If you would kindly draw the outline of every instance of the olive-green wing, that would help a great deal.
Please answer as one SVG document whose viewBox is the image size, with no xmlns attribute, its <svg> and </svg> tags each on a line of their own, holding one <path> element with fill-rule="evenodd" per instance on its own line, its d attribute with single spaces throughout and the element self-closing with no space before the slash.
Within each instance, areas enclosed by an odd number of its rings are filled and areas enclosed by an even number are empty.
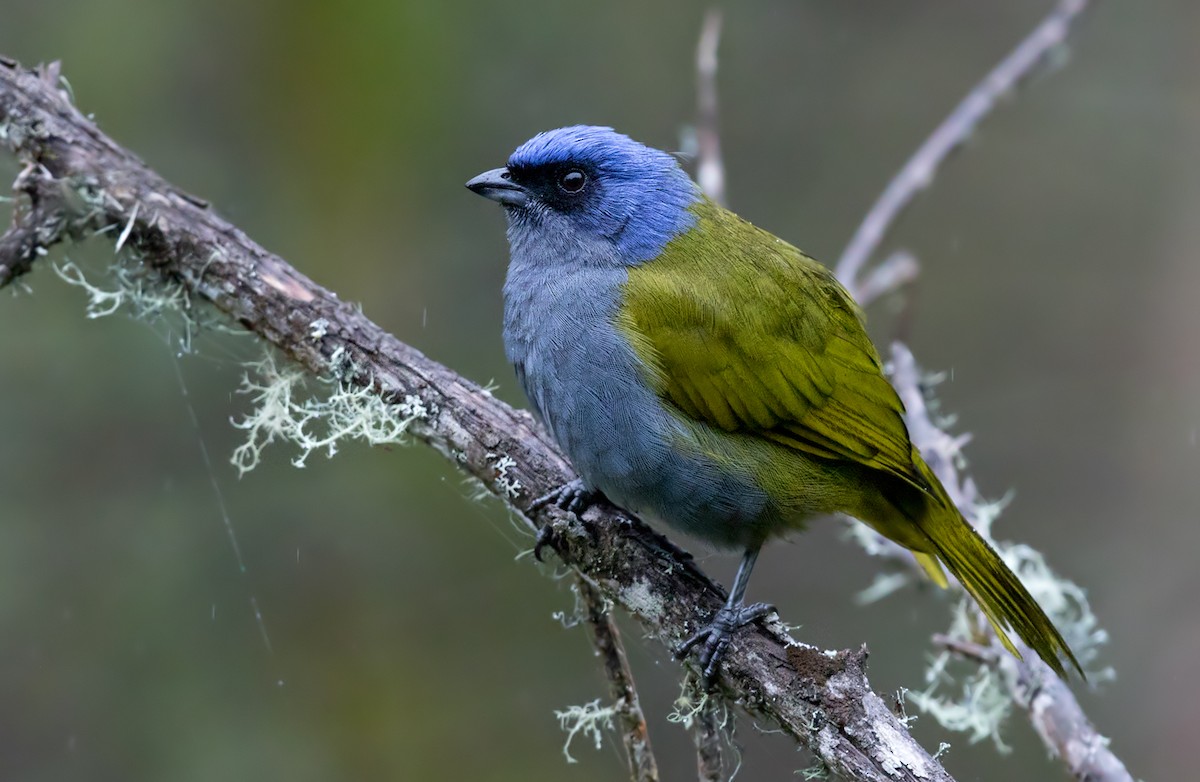
<svg viewBox="0 0 1200 782">
<path fill-rule="evenodd" d="M 619 325 L 649 368 L 658 393 L 688 415 L 725 430 L 751 432 L 815 456 L 856 462 L 884 471 L 926 491 L 929 486 L 916 468 L 899 398 L 882 373 L 880 360 L 866 333 L 857 306 L 825 267 L 768 233 L 707 201 L 695 205 L 697 226 L 669 243 L 659 258 L 629 271 Z"/>
</svg>

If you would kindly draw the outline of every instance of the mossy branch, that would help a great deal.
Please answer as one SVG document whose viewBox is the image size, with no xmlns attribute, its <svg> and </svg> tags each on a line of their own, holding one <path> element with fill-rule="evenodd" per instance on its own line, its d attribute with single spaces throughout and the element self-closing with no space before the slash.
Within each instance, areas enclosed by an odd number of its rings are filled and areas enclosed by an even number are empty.
<svg viewBox="0 0 1200 782">
<path fill-rule="evenodd" d="M 258 245 L 199 200 L 179 191 L 110 139 L 74 107 L 53 66 L 32 71 L 0 57 L 0 142 L 25 164 L 13 226 L 0 240 L 0 283 L 12 282 L 57 242 L 100 234 L 130 249 L 146 274 L 186 291 L 190 308 L 206 302 L 233 322 L 254 333 L 316 378 L 336 381 L 346 394 L 365 389 L 408 421 L 407 434 L 435 448 L 524 518 L 531 531 L 551 524 L 551 544 L 564 562 L 637 620 L 643 632 L 671 649 L 723 603 L 724 595 L 682 551 L 638 521 L 610 507 L 592 508 L 582 520 L 551 508 L 527 518 L 523 513 L 533 498 L 573 477 L 566 461 L 527 413 L 512 409 L 479 387 L 383 331 L 357 310 Z M 862 782 L 952 780 L 939 763 L 917 743 L 866 681 L 865 649 L 827 653 L 796 641 L 778 623 L 741 634 L 724 664 L 720 695 L 779 727 L 813 752 L 833 773 Z"/>
</svg>

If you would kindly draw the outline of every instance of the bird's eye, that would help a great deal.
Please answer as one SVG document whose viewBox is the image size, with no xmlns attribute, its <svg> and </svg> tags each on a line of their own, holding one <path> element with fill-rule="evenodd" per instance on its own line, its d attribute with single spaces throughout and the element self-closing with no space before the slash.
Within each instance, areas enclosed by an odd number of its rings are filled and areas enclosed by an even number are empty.
<svg viewBox="0 0 1200 782">
<path fill-rule="evenodd" d="M 586 183 L 586 175 L 581 171 L 577 169 L 569 169 L 560 176 L 558 184 L 561 189 L 566 192 L 572 194 L 579 193 L 584 187 Z"/>
</svg>

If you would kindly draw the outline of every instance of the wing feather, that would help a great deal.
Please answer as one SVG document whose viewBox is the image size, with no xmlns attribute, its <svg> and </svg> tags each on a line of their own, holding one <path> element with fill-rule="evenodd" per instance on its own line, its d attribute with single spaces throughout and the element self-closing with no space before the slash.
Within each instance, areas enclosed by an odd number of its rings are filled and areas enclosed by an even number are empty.
<svg viewBox="0 0 1200 782">
<path fill-rule="evenodd" d="M 752 432 L 782 445 L 822 458 L 850 461 L 882 470 L 928 492 L 929 486 L 915 465 L 900 399 L 882 373 L 881 361 L 865 330 L 859 309 L 829 271 L 797 249 L 709 202 L 696 205 L 697 227 L 671 241 L 658 259 L 630 270 L 619 323 L 645 364 L 660 396 L 687 414 L 727 431 Z"/>
</svg>

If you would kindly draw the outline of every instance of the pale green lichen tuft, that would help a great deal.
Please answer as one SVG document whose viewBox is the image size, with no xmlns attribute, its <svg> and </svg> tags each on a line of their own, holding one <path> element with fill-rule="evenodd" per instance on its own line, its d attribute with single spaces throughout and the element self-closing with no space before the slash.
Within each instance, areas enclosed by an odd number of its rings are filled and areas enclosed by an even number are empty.
<svg viewBox="0 0 1200 782">
<path fill-rule="evenodd" d="M 337 453 L 338 444 L 347 440 L 359 440 L 372 445 L 404 443 L 407 429 L 414 421 L 428 416 L 428 410 L 419 397 L 412 395 L 399 404 L 388 403 L 369 387 L 351 384 L 349 379 L 355 374 L 348 356 L 336 353 L 330 360 L 331 372 L 337 380 L 327 382 L 333 389 L 324 397 L 313 396 L 308 392 L 309 378 L 299 367 L 279 368 L 271 354 L 251 366 L 243 376 L 239 392 L 253 397 L 254 410 L 242 419 L 232 422 L 234 426 L 247 432 L 247 440 L 234 451 L 231 461 L 242 476 L 260 463 L 264 449 L 274 441 L 290 442 L 301 450 L 291 463 L 300 468 L 314 451 L 324 451 L 328 458 Z"/>
<path fill-rule="evenodd" d="M 682 682 L 680 695 L 673 702 L 671 711 L 667 716 L 667 721 L 672 724 L 677 724 L 691 731 L 706 709 L 716 709 L 716 727 L 723 732 L 733 724 L 733 714 L 724 700 L 712 698 L 708 690 L 700 685 L 693 675 L 688 675 Z"/>
<path fill-rule="evenodd" d="M 967 674 L 959 681 L 946 672 L 948 667 L 956 658 L 950 651 L 944 651 L 934 657 L 925 674 L 926 690 L 906 692 L 906 699 L 948 730 L 966 733 L 971 744 L 990 738 L 999 752 L 1006 753 L 1011 750 L 1001 737 L 1001 730 L 1012 709 L 1013 703 L 999 672 L 992 666 L 972 664 Z M 965 597 L 956 604 L 947 637 L 975 644 L 981 633 L 979 614 L 970 597 Z"/>
<path fill-rule="evenodd" d="M 276 440 L 293 442 L 301 451 L 292 463 L 301 468 L 312 451 L 322 451 L 332 457 L 342 440 L 361 440 L 373 445 L 403 442 L 406 430 L 413 421 L 430 417 L 432 412 L 418 395 L 408 395 L 400 403 L 390 404 L 359 380 L 360 371 L 344 347 L 337 347 L 329 359 L 330 392 L 320 397 L 308 393 L 311 381 L 299 368 L 279 369 L 271 355 L 250 366 L 238 390 L 253 397 L 255 411 L 232 424 L 248 433 L 246 442 L 236 448 L 230 460 L 242 475 L 259 464 L 265 447 Z M 167 316 L 181 320 L 180 351 L 191 352 L 193 336 L 203 327 L 225 328 L 212 308 L 193 307 L 188 288 L 151 271 L 131 241 L 141 209 L 136 203 L 123 224 L 108 223 L 93 232 L 113 239 L 117 260 L 106 269 L 107 282 L 97 284 L 69 259 L 51 268 L 65 282 L 84 291 L 87 297 L 86 314 L 92 320 L 125 311 L 136 319 L 153 323 Z M 75 221 L 81 226 L 88 225 L 108 208 L 121 205 L 92 178 L 77 181 L 75 191 L 85 208 L 85 214 Z M 309 325 L 309 337 L 322 339 L 331 327 L 328 321 L 320 318 Z M 497 465 L 503 475 L 516 464 L 510 460 Z M 520 489 L 517 479 L 509 477 L 507 485 L 512 492 Z M 208 262 L 221 259 L 220 249 L 214 251 Z"/>
<path fill-rule="evenodd" d="M 694 686 L 690 676 L 683 681 L 680 695 L 673 702 L 671 711 L 667 716 L 667 722 L 674 724 L 678 724 L 688 730 L 692 729 L 702 713 L 708 706 L 711 700 L 708 692 Z M 698 692 L 699 698 L 695 697 Z"/>
<path fill-rule="evenodd" d="M 918 719 L 918 715 L 908 715 L 906 708 L 906 701 L 909 690 L 904 687 L 900 687 L 896 692 L 894 698 L 898 721 L 906 728 L 911 730 L 912 726 Z"/>
<path fill-rule="evenodd" d="M 83 289 L 88 297 L 86 312 L 89 320 L 114 315 L 127 301 L 128 291 L 126 287 L 119 285 L 110 289 L 104 289 L 90 283 L 79 268 L 72 261 L 67 261 L 61 266 L 56 264 L 52 265 L 54 272 L 69 285 Z"/>
<path fill-rule="evenodd" d="M 970 671 L 953 692 L 954 680 L 946 671 L 956 657 L 949 650 L 933 657 L 925 675 L 927 686 L 924 691 L 909 693 L 909 700 L 948 729 L 968 733 L 972 744 L 989 737 L 1002 753 L 1009 750 L 999 734 L 1012 709 L 1012 698 L 1003 673 L 994 666 L 971 664 Z M 1052 572 L 1041 553 L 1024 544 L 993 544 L 1062 634 L 1092 682 L 1111 680 L 1116 675 L 1111 667 L 1097 669 L 1093 667 L 1108 636 L 1091 609 L 1084 589 Z M 956 607 L 947 637 L 967 643 L 978 643 L 984 623 L 973 601 L 964 597 Z"/>
<path fill-rule="evenodd" d="M 211 328 L 216 324 L 215 315 L 204 308 L 193 308 L 188 290 L 180 283 L 166 280 L 148 271 L 136 252 L 127 249 L 121 253 L 118 261 L 105 269 L 107 281 L 101 285 L 88 279 L 80 267 L 71 260 L 65 260 L 61 265 L 53 264 L 52 269 L 58 277 L 68 284 L 83 290 L 87 297 L 86 316 L 90 319 L 108 317 L 123 311 L 133 318 L 151 324 L 168 323 L 171 333 L 178 329 L 177 346 L 181 353 L 191 353 L 195 335 L 205 328 Z"/>
<path fill-rule="evenodd" d="M 314 341 L 318 341 L 327 335 L 331 324 L 326 318 L 320 318 L 309 323 L 309 338 Z"/>
<path fill-rule="evenodd" d="M 105 288 L 88 281 L 81 269 L 74 262 L 67 260 L 61 266 L 56 264 L 51 267 L 59 278 L 68 284 L 82 289 L 88 297 L 86 308 L 87 317 L 91 319 L 111 316 L 123 308 L 128 310 L 132 316 L 138 319 L 151 321 L 169 312 L 183 312 L 189 308 L 188 292 L 182 285 L 165 282 L 157 277 L 151 277 L 140 271 L 138 264 L 117 263 L 107 268 L 112 284 Z"/>
<path fill-rule="evenodd" d="M 855 602 L 860 605 L 868 605 L 880 601 L 903 588 L 913 581 L 913 575 L 904 572 L 877 573 L 871 585 L 864 589 L 859 591 L 855 598 Z M 855 525 L 865 528 L 867 525 L 857 524 Z"/>
<path fill-rule="evenodd" d="M 404 398 L 397 406 L 398 411 L 402 417 L 409 419 L 409 421 L 427 419 L 430 415 L 430 411 L 420 397 L 414 394 L 408 394 Z"/>
<path fill-rule="evenodd" d="M 926 674 L 929 685 L 925 691 L 909 691 L 907 699 L 947 729 L 968 734 L 968 739 L 972 744 L 990 738 L 999 752 L 1006 753 L 1011 749 L 1003 740 L 1000 733 L 1002 726 L 1012 710 L 1012 701 L 998 672 L 987 666 L 976 666 L 958 685 L 958 693 L 950 697 L 941 693 L 953 685 L 953 680 L 944 672 L 951 655 L 946 651 L 935 658 Z M 965 606 L 956 611 L 956 617 L 968 614 Z"/>
<path fill-rule="evenodd" d="M 1093 668 L 1100 655 L 1101 647 L 1109 640 L 1108 632 L 1099 626 L 1099 621 L 1090 607 L 1085 590 L 1077 584 L 1054 573 L 1041 553 L 1024 544 L 1003 544 L 996 547 L 1006 562 L 1020 578 L 1031 594 L 1060 631 L 1092 682 L 1114 679 L 1115 672 L 1111 667 Z"/>
<path fill-rule="evenodd" d="M 573 764 L 578 762 L 570 753 L 570 746 L 576 736 L 581 734 L 592 739 L 596 751 L 602 748 L 603 730 L 614 730 L 614 719 L 621 712 L 617 705 L 602 707 L 598 698 L 582 706 L 571 706 L 562 711 L 554 711 L 561 729 L 568 733 L 562 750 L 567 762 Z"/>
<path fill-rule="evenodd" d="M 945 484 L 965 515 L 1020 579 L 1063 636 L 1093 682 L 1113 678 L 1111 668 L 1099 670 L 1092 668 L 1107 637 L 1090 607 L 1084 589 L 1053 572 L 1041 554 L 1025 544 L 996 544 L 991 535 L 993 524 L 1012 498 L 1011 492 L 997 501 L 984 501 L 970 479 L 953 477 Z M 907 694 L 912 703 L 949 729 L 968 733 L 973 743 L 990 737 L 1001 751 L 1008 749 L 999 735 L 1003 723 L 1012 710 L 1012 695 L 996 667 L 963 662 L 970 670 L 958 683 L 946 670 L 957 657 L 947 650 L 935 656 L 926 672 L 926 689 Z M 936 399 L 926 393 L 926 412 L 937 427 L 943 430 L 920 447 L 929 463 L 952 465 L 961 472 L 967 464 L 962 449 L 970 437 L 944 434 L 954 420 L 939 409 Z M 955 608 L 949 638 L 974 645 L 986 636 L 986 625 L 973 601 L 965 596 Z M 859 597 L 859 602 L 872 602 L 893 593 L 917 574 L 915 567 L 905 574 L 881 574 Z M 870 554 L 895 555 L 894 545 L 863 524 L 854 523 L 849 534 Z M 925 375 L 920 383 L 926 391 L 943 379 L 941 375 Z"/>
<path fill-rule="evenodd" d="M 570 590 L 573 596 L 573 605 L 569 611 L 560 610 L 552 612 L 551 618 L 558 622 L 564 629 L 570 629 L 580 625 L 585 621 L 587 611 L 577 583 L 571 583 Z M 603 606 L 606 612 L 611 610 L 613 603 L 605 596 Z"/>
<path fill-rule="evenodd" d="M 712 727 L 719 733 L 722 746 L 722 756 L 733 759 L 733 769 L 729 777 L 732 782 L 741 767 L 742 759 L 740 749 L 735 741 L 735 722 L 733 713 L 725 699 L 713 698 L 694 675 L 689 673 L 682 682 L 680 694 L 675 700 L 667 717 L 668 723 L 680 725 L 688 731 L 698 729 L 706 711 L 712 711 L 713 721 Z"/>
<path fill-rule="evenodd" d="M 499 454 L 492 452 L 488 452 L 485 457 L 490 461 L 497 474 L 495 485 L 506 497 L 514 499 L 519 497 L 524 489 L 521 483 L 515 476 L 509 474 L 510 470 L 518 465 L 511 456 L 504 454 Z"/>
<path fill-rule="evenodd" d="M 1064 637 L 1093 682 L 1114 678 L 1112 668 L 1097 669 L 1093 667 L 1108 636 L 1091 609 L 1084 589 L 1052 571 L 1042 554 L 1027 545 L 995 543 L 989 535 L 992 523 L 1007 502 L 1007 498 L 995 503 L 977 503 L 971 510 L 983 535 L 1016 574 Z M 969 672 L 958 681 L 946 671 L 957 658 L 952 652 L 944 651 L 934 657 L 924 675 L 928 686 L 922 691 L 909 693 L 908 697 L 914 705 L 950 730 L 967 733 L 971 744 L 990 738 L 999 751 L 1007 753 L 1008 747 L 1001 737 L 1001 728 L 1013 709 L 1012 696 L 1001 672 L 994 667 L 969 663 Z M 974 601 L 964 596 L 956 606 L 947 637 L 974 645 L 984 635 L 984 625 Z"/>
</svg>

